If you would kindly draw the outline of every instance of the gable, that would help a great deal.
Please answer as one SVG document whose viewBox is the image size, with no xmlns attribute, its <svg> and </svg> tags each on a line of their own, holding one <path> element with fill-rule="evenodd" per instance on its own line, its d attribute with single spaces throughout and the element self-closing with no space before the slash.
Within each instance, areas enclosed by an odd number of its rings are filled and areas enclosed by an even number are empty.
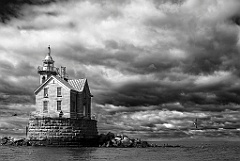
<svg viewBox="0 0 240 161">
<path fill-rule="evenodd" d="M 66 81 L 61 79 L 61 78 L 54 76 L 52 76 L 49 78 L 42 84 L 34 91 L 35 95 L 37 95 L 42 89 L 53 81 L 55 81 L 55 83 L 59 84 L 61 87 L 66 88 L 70 90 L 73 90 L 73 87 L 66 82 Z"/>
<path fill-rule="evenodd" d="M 92 98 L 93 96 L 90 91 L 90 88 L 89 88 L 87 80 L 86 79 L 85 87 L 84 85 L 84 89 Z"/>
</svg>

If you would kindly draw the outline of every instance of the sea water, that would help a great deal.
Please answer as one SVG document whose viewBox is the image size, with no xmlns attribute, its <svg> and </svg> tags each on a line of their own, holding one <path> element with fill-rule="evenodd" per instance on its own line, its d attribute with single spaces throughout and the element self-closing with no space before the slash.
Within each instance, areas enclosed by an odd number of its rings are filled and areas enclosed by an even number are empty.
<svg viewBox="0 0 240 161">
<path fill-rule="evenodd" d="M 68 147 L 40 147 L 0 146 L 0 160 L 3 161 L 78 161 L 76 160 L 85 161 L 240 161 L 240 141 L 189 141 L 175 142 L 171 142 L 158 142 L 158 145 L 178 145 L 182 146 L 173 148 L 174 147 L 136 148 L 90 148 Z"/>
</svg>

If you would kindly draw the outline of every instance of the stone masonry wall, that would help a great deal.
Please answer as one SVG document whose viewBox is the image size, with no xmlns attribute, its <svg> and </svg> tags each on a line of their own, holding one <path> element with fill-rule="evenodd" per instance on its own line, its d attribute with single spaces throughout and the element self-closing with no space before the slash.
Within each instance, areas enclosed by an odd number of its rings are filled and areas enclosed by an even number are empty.
<svg viewBox="0 0 240 161">
<path fill-rule="evenodd" d="M 92 139 L 96 138 L 98 134 L 97 129 L 97 121 L 95 120 L 78 119 L 62 118 L 46 118 L 42 117 L 44 118 L 30 118 L 29 121 L 27 137 L 29 140 L 36 141 L 47 140 L 51 142 L 51 143 L 72 142 L 78 142 L 79 140 L 88 139 Z"/>
<path fill-rule="evenodd" d="M 57 81 L 56 80 L 52 80 L 43 88 L 48 88 L 48 95 L 46 98 L 44 95 L 44 91 L 43 89 L 39 91 L 39 92 L 36 96 L 36 111 L 38 111 L 41 113 L 58 113 L 61 111 L 57 111 L 57 101 L 61 101 L 61 109 L 63 113 L 70 113 L 69 104 L 70 106 L 70 90 L 59 85 Z M 48 109 L 47 111 L 43 111 L 43 101 L 48 101 Z M 57 94 L 57 87 L 62 87 L 61 92 L 61 97 L 58 97 Z"/>
</svg>

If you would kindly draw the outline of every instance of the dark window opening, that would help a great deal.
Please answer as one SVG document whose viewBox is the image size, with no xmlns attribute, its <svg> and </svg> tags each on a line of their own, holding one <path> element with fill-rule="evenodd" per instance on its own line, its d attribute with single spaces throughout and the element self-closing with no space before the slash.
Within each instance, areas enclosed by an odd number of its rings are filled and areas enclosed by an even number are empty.
<svg viewBox="0 0 240 161">
<path fill-rule="evenodd" d="M 48 88 L 44 88 L 44 97 L 48 97 Z"/>
<path fill-rule="evenodd" d="M 43 101 L 43 111 L 48 111 L 48 101 Z"/>
<path fill-rule="evenodd" d="M 60 111 L 61 109 L 61 101 L 57 101 L 57 111 Z"/>
<path fill-rule="evenodd" d="M 42 83 L 46 82 L 45 81 L 45 76 L 43 76 L 42 79 Z"/>
<path fill-rule="evenodd" d="M 76 103 L 73 99 L 71 106 L 72 104 L 71 109 L 72 107 L 71 111 L 73 112 L 76 112 Z"/>
<path fill-rule="evenodd" d="M 62 96 L 61 93 L 61 87 L 57 87 L 57 97 L 61 97 Z"/>
<path fill-rule="evenodd" d="M 86 116 L 87 111 L 85 102 L 83 105 L 83 115 Z"/>
</svg>

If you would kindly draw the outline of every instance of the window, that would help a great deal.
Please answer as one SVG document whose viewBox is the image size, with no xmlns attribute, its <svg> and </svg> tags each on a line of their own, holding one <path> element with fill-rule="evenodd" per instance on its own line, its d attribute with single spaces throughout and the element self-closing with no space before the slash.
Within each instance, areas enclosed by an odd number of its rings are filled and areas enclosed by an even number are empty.
<svg viewBox="0 0 240 161">
<path fill-rule="evenodd" d="M 48 88 L 44 88 L 44 97 L 48 97 Z"/>
<path fill-rule="evenodd" d="M 48 111 L 48 101 L 43 101 L 43 111 Z"/>
<path fill-rule="evenodd" d="M 61 97 L 61 87 L 57 87 L 57 97 Z"/>
<path fill-rule="evenodd" d="M 83 105 L 83 115 L 86 116 L 87 114 L 87 110 L 85 102 Z"/>
<path fill-rule="evenodd" d="M 71 112 L 76 112 L 76 104 L 75 100 L 72 100 L 71 107 Z"/>
<path fill-rule="evenodd" d="M 57 111 L 60 111 L 61 109 L 61 101 L 57 101 Z"/>
<path fill-rule="evenodd" d="M 45 81 L 45 76 L 43 76 L 42 79 L 42 83 L 46 82 Z"/>
</svg>

